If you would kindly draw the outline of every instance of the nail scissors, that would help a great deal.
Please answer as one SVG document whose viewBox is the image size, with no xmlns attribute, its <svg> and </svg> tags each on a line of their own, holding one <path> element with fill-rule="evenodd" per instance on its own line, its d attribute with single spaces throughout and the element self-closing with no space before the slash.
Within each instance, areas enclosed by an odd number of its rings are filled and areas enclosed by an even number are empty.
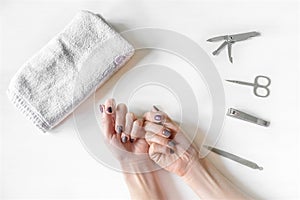
<svg viewBox="0 0 300 200">
<path fill-rule="evenodd" d="M 226 81 L 243 85 L 252 86 L 253 86 L 253 91 L 256 96 L 261 97 L 265 97 L 269 96 L 270 92 L 269 88 L 267 87 L 271 85 L 271 80 L 270 78 L 266 76 L 259 75 L 255 77 L 254 83 L 244 82 L 245 81 L 230 80 L 226 80 Z M 266 82 L 266 84 L 263 84 L 259 83 L 259 80 L 265 80 Z M 258 91 L 266 91 L 263 93 Z"/>
<path fill-rule="evenodd" d="M 216 42 L 220 41 L 225 40 L 218 49 L 213 52 L 212 54 L 214 55 L 218 55 L 223 48 L 227 45 L 228 49 L 228 54 L 230 62 L 233 63 L 233 59 L 231 55 L 232 44 L 233 44 L 236 42 L 243 41 L 248 39 L 252 37 L 258 36 L 261 34 L 258 32 L 252 31 L 254 32 L 240 33 L 241 34 L 228 35 L 220 36 L 211 38 L 206 41 L 211 42 Z"/>
</svg>

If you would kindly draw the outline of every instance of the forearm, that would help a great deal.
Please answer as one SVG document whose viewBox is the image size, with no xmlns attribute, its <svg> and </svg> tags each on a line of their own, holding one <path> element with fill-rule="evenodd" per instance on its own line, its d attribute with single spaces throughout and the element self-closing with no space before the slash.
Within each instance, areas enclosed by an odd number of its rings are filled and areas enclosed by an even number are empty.
<svg viewBox="0 0 300 200">
<path fill-rule="evenodd" d="M 130 193 L 131 199 L 137 200 L 142 199 L 165 199 L 163 195 L 163 193 L 161 189 L 162 188 L 159 184 L 159 180 L 157 174 L 157 172 L 153 171 L 151 171 L 151 166 L 153 163 L 153 161 L 149 159 L 150 160 L 145 160 L 144 159 L 143 164 L 138 164 L 133 161 L 131 162 L 121 162 L 122 169 L 124 170 L 124 178 Z M 143 172 L 147 167 L 149 172 Z M 137 172 L 135 173 L 126 173 L 128 172 Z"/>
<path fill-rule="evenodd" d="M 148 172 L 146 173 L 139 173 L 135 174 L 129 173 L 124 173 L 124 177 L 130 193 L 131 199 L 165 199 L 159 185 L 158 177 L 156 176 L 156 172 Z"/>
<path fill-rule="evenodd" d="M 207 158 L 199 160 L 195 160 L 188 172 L 183 176 L 183 180 L 189 185 L 200 198 L 207 199 L 230 199 L 234 200 L 241 199 L 252 199 L 247 196 L 235 186 L 225 177 L 220 173 Z"/>
</svg>

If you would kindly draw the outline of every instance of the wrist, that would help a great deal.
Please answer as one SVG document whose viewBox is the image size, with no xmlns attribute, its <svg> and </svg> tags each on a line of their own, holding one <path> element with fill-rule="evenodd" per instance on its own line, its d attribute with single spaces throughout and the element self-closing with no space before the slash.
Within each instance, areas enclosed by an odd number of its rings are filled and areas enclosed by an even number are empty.
<svg viewBox="0 0 300 200">
<path fill-rule="evenodd" d="M 138 199 L 136 200 L 143 199 L 157 199 L 157 200 L 161 199 L 165 199 L 163 191 L 161 191 L 161 187 L 158 180 L 157 175 L 155 171 L 151 171 L 147 172 L 141 172 L 133 173 L 135 172 L 128 173 L 124 172 L 123 175 L 131 197 L 131 199 Z M 132 165 L 137 171 L 141 169 L 138 168 L 138 170 L 136 169 L 136 165 Z M 128 165 L 126 163 L 124 168 L 128 169 Z M 124 166 L 123 164 L 122 169 Z"/>
<path fill-rule="evenodd" d="M 186 158 L 183 160 L 188 160 L 186 166 L 183 168 L 182 166 L 178 173 L 175 173 L 182 178 L 190 176 L 187 174 L 191 173 L 191 171 L 198 168 L 199 156 L 198 152 L 197 152 L 193 146 L 190 146 L 190 148 L 184 152 L 188 154 L 186 155 L 180 155 L 184 158 Z"/>
<path fill-rule="evenodd" d="M 157 170 L 160 167 L 156 165 L 155 164 L 149 157 L 148 154 L 135 154 L 131 155 L 128 155 L 125 159 L 119 160 L 120 165 L 123 173 L 129 173 L 140 174 L 150 172 Z"/>
<path fill-rule="evenodd" d="M 189 183 L 196 179 L 200 178 L 204 175 L 206 170 L 205 169 L 203 164 L 201 163 L 206 161 L 202 160 L 200 160 L 197 156 L 190 164 L 187 169 L 184 175 L 181 176 L 184 182 Z"/>
<path fill-rule="evenodd" d="M 246 195 L 236 187 L 225 177 L 221 174 L 207 158 L 206 158 L 196 160 L 184 176 L 182 177 L 185 182 L 193 189 L 195 193 L 199 195 L 200 198 L 207 199 L 249 199 Z"/>
</svg>

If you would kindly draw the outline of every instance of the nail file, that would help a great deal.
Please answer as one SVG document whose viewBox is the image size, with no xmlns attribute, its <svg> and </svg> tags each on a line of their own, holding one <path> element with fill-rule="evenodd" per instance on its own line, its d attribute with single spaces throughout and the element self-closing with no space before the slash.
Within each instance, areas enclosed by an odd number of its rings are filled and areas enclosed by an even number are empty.
<svg viewBox="0 0 300 200">
<path fill-rule="evenodd" d="M 204 145 L 204 147 L 213 152 L 227 158 L 239 163 L 248 167 L 253 168 L 251 169 L 256 169 L 263 170 L 263 167 L 258 166 L 257 164 L 253 162 L 240 157 L 230 153 L 224 151 L 216 148 L 214 148 L 210 146 Z"/>
</svg>

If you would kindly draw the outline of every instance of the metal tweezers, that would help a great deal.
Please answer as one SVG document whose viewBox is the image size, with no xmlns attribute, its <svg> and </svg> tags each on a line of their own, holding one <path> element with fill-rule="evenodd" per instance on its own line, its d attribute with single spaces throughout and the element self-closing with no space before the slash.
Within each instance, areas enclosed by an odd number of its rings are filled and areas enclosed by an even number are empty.
<svg viewBox="0 0 300 200">
<path fill-rule="evenodd" d="M 232 48 L 232 44 L 233 44 L 236 42 L 243 41 L 248 39 L 252 37 L 258 36 L 261 34 L 258 32 L 253 31 L 255 32 L 239 33 L 241 34 L 228 35 L 220 36 L 211 38 L 206 41 L 211 42 L 216 42 L 220 41 L 225 40 L 218 49 L 213 52 L 212 54 L 214 55 L 218 55 L 223 48 L 227 45 L 228 49 L 228 54 L 230 62 L 233 63 L 233 59 L 231 55 Z"/>
</svg>

